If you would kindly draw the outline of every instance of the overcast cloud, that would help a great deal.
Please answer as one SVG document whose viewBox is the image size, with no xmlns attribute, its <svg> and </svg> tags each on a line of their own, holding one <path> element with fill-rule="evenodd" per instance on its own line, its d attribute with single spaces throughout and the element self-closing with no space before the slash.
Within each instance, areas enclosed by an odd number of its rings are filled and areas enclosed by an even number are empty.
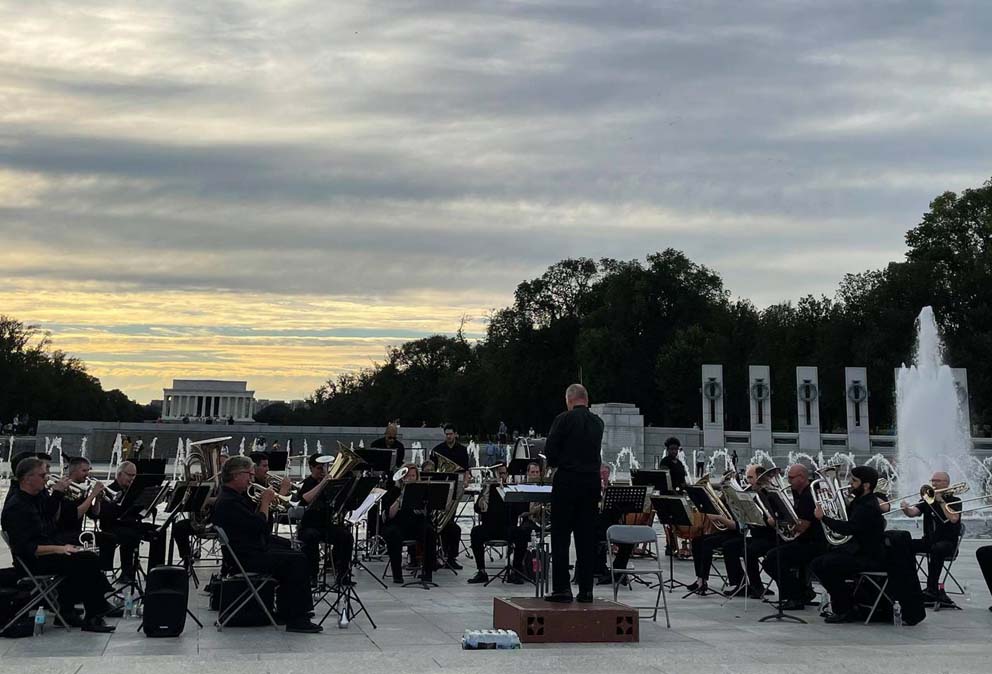
<svg viewBox="0 0 992 674">
<path fill-rule="evenodd" d="M 2 311 L 53 328 L 57 345 L 86 357 L 96 375 L 142 399 L 157 397 L 168 376 L 247 376 L 261 396 L 302 397 L 328 375 L 381 359 L 384 345 L 437 330 L 453 332 L 466 314 L 472 334 L 482 334 L 485 309 L 509 303 L 515 285 L 565 256 L 637 258 L 672 245 L 722 274 L 730 291 L 764 305 L 810 293 L 832 294 L 843 273 L 875 268 L 904 255 L 903 237 L 939 192 L 977 186 L 992 175 L 992 5 L 982 2 L 332 2 L 88 2 L 0 4 L 0 270 Z M 205 296 L 215 314 L 203 326 L 175 309 Z M 271 346 L 249 365 L 236 357 L 253 333 Z M 148 344 L 166 334 L 182 342 L 184 357 L 163 346 L 157 360 Z M 282 368 L 280 347 L 303 349 L 296 364 Z M 312 310 L 325 301 L 344 303 L 328 314 Z M 68 289 L 77 300 L 70 306 L 53 299 Z"/>
</svg>

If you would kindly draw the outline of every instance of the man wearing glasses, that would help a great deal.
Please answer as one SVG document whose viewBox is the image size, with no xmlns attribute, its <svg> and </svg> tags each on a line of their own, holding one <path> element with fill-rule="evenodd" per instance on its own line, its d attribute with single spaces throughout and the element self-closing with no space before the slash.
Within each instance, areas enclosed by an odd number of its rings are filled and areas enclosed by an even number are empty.
<svg viewBox="0 0 992 674">
<path fill-rule="evenodd" d="M 35 573 L 64 575 L 65 580 L 59 587 L 60 612 L 68 625 L 81 627 L 83 631 L 104 633 L 113 632 L 115 628 L 105 623 L 102 616 L 112 614 L 121 615 L 103 598 L 113 590 L 102 573 L 98 557 L 90 552 L 82 552 L 79 546 L 59 543 L 55 522 L 46 508 L 47 494 L 45 488 L 48 474 L 47 463 L 31 456 L 19 462 L 16 471 L 17 485 L 4 505 L 0 521 L 3 531 L 8 535 L 12 552 Z M 73 608 L 78 602 L 84 605 L 85 617 L 81 617 Z"/>
<path fill-rule="evenodd" d="M 384 436 L 375 440 L 371 443 L 370 448 L 375 449 L 388 449 L 394 451 L 394 465 L 398 468 L 404 465 L 405 447 L 398 439 L 398 427 L 396 423 L 390 422 L 387 426 L 385 430 Z"/>
<path fill-rule="evenodd" d="M 247 491 L 253 479 L 254 469 L 253 462 L 248 457 L 234 456 L 226 462 L 221 471 L 222 486 L 214 508 L 213 523 L 223 529 L 230 541 L 231 548 L 247 571 L 271 574 L 278 582 L 278 619 L 285 619 L 287 632 L 316 633 L 322 631 L 321 627 L 310 621 L 313 607 L 310 589 L 307 557 L 302 553 L 288 548 L 273 546 L 267 523 L 269 510 L 277 494 L 270 487 L 263 492 L 257 505 L 248 497 Z"/>
</svg>

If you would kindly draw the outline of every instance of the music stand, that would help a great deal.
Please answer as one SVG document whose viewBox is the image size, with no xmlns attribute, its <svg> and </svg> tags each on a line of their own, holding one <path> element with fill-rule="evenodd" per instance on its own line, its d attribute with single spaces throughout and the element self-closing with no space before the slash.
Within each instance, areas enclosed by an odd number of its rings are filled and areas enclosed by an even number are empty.
<svg viewBox="0 0 992 674">
<path fill-rule="evenodd" d="M 136 459 L 134 462 L 136 466 L 136 472 L 139 474 L 165 475 L 166 465 L 166 459 L 162 458 L 158 459 L 147 458 L 149 459 Z"/>
<path fill-rule="evenodd" d="M 670 471 L 666 469 L 648 470 L 631 470 L 631 484 L 635 486 L 645 485 L 653 488 L 653 492 L 661 494 L 672 494 L 672 483 Z"/>
<path fill-rule="evenodd" d="M 289 455 L 288 451 L 267 451 L 266 453 L 268 457 L 269 471 L 274 472 L 281 472 L 285 470 L 288 464 Z"/>
<path fill-rule="evenodd" d="M 652 505 L 657 514 L 659 521 L 675 539 L 672 529 L 677 526 L 691 526 L 692 522 L 685 497 L 672 495 L 651 496 Z M 687 588 L 689 586 L 674 578 L 674 552 L 669 556 L 670 568 L 670 578 L 664 584 L 668 586 L 669 593 L 673 592 L 675 587 Z"/>
<path fill-rule="evenodd" d="M 395 461 L 395 451 L 388 449 L 358 449 L 354 452 L 365 462 L 371 472 L 383 474 L 391 474 Z"/>
<path fill-rule="evenodd" d="M 784 496 L 776 490 L 770 489 L 764 491 L 767 498 L 766 503 L 777 523 L 797 523 L 795 519 L 784 504 Z M 776 613 L 760 618 L 758 622 L 791 620 L 806 625 L 806 620 L 794 615 L 785 613 L 783 607 L 784 600 L 781 594 L 781 586 L 779 583 L 779 596 L 776 605 Z M 776 568 L 777 578 L 782 578 L 781 561 L 781 555 L 776 553 Z"/>
<path fill-rule="evenodd" d="M 551 502 L 553 487 L 549 485 L 524 484 L 503 486 L 498 488 L 506 504 L 518 502 L 530 503 L 534 502 L 547 504 Z M 546 508 L 542 507 L 536 567 L 534 571 L 535 597 L 540 598 L 544 596 L 548 588 L 547 563 L 550 557 L 545 541 L 546 537 Z"/>
<path fill-rule="evenodd" d="M 507 467 L 507 472 L 508 476 L 525 476 L 527 473 L 527 467 L 534 460 L 525 458 L 513 458 Z"/>
<path fill-rule="evenodd" d="M 431 539 L 430 533 L 433 529 L 433 511 L 438 510 L 445 510 L 454 491 L 454 482 L 446 479 L 436 481 L 420 481 L 405 483 L 402 510 L 414 515 L 414 511 L 419 509 L 423 511 L 423 543 L 424 557 L 419 580 L 406 583 L 402 587 L 420 587 L 428 591 L 431 587 L 439 587 L 432 580 L 433 569 L 432 564 L 428 563 L 428 552 Z M 436 556 L 431 554 L 432 559 Z"/>
<path fill-rule="evenodd" d="M 741 534 L 745 539 L 752 534 L 752 527 L 767 527 L 764 511 L 760 505 L 760 497 L 757 493 L 750 491 L 739 491 L 733 488 L 725 488 L 723 492 L 727 506 L 736 520 Z M 728 597 L 728 601 L 741 592 L 745 592 L 745 613 L 747 610 L 748 594 L 745 590 L 750 587 L 753 581 L 745 573 L 746 583 L 742 584 L 732 593 Z M 746 539 L 743 548 L 744 569 L 747 569 L 748 557 L 748 547 Z"/>
</svg>

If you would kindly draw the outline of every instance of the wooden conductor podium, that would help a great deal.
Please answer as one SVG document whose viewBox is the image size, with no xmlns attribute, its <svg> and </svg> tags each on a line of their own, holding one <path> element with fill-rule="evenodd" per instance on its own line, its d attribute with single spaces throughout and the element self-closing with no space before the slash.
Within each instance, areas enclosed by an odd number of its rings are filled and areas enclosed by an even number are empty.
<svg viewBox="0 0 992 674">
<path fill-rule="evenodd" d="M 494 597 L 493 628 L 515 630 L 522 643 L 579 643 L 612 642 L 626 643 L 639 641 L 639 617 L 636 609 L 611 601 L 597 599 L 592 603 L 552 603 L 533 597 L 520 597 L 506 598 Z"/>
</svg>

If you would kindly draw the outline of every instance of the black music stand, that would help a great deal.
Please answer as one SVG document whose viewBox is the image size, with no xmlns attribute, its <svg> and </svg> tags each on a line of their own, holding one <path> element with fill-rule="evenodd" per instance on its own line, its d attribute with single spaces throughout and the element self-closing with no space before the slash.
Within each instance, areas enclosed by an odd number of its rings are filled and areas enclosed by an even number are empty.
<svg viewBox="0 0 992 674">
<path fill-rule="evenodd" d="M 766 503 L 772 515 L 777 522 L 795 522 L 782 500 L 784 497 L 775 490 L 766 490 Z M 802 618 L 784 612 L 783 608 L 784 600 L 782 596 L 780 582 L 779 585 L 779 595 L 776 604 L 776 613 L 760 618 L 758 622 L 774 621 L 785 621 L 790 620 L 802 624 L 808 624 Z M 777 578 L 782 578 L 781 561 L 781 555 L 776 553 L 776 570 Z"/>
<path fill-rule="evenodd" d="M 430 532 L 433 528 L 433 511 L 446 509 L 453 491 L 453 482 L 445 480 L 439 480 L 433 482 L 421 481 L 405 483 L 404 489 L 402 509 L 412 514 L 418 509 L 423 510 L 423 537 L 422 541 L 424 553 L 419 580 L 406 583 L 402 587 L 420 587 L 426 590 L 439 586 L 432 581 L 433 567 L 428 562 L 428 552 L 430 541 Z"/>
<path fill-rule="evenodd" d="M 670 471 L 666 469 L 659 469 L 655 470 L 631 470 L 631 484 L 635 486 L 645 485 L 653 488 L 653 491 L 659 494 L 672 494 L 672 483 Z"/>
<path fill-rule="evenodd" d="M 651 496 L 652 506 L 656 512 L 660 522 L 673 537 L 672 529 L 677 526 L 691 526 L 691 522 L 681 497 L 672 495 Z M 677 587 L 687 588 L 688 585 L 674 579 L 674 553 L 669 556 L 670 568 L 669 580 L 664 583 L 668 588 L 670 594 Z"/>
<path fill-rule="evenodd" d="M 168 485 L 161 484 L 163 476 L 147 475 L 139 475 L 134 480 L 122 499 L 122 510 L 118 520 L 123 521 L 128 520 L 143 521 L 164 499 L 168 490 Z M 135 575 L 130 581 L 114 591 L 114 595 L 122 594 L 125 590 L 130 589 L 143 599 L 144 593 L 141 579 L 146 575 L 141 566 L 140 547 L 140 540 L 134 551 L 135 561 Z M 163 526 L 153 533 L 153 537 L 164 535 L 164 529 L 172 520 L 175 513 L 168 518 Z M 148 484 L 150 481 L 157 484 Z"/>
<path fill-rule="evenodd" d="M 528 465 L 534 460 L 523 458 L 513 458 L 507 467 L 507 473 L 509 477 L 518 476 L 526 476 Z"/>
<path fill-rule="evenodd" d="M 368 470 L 375 473 L 384 474 L 389 474 L 393 471 L 395 455 L 395 451 L 388 449 L 358 449 L 354 451 L 367 465 Z"/>
<path fill-rule="evenodd" d="M 313 502 L 307 505 L 306 509 L 320 510 L 322 516 L 324 529 L 330 528 L 340 517 L 340 509 L 353 482 L 351 478 L 328 480 L 318 496 Z M 330 546 L 325 545 L 323 557 L 321 561 L 320 580 L 317 591 L 322 593 L 315 603 L 320 603 L 334 588 L 328 585 L 326 580 L 328 567 L 332 563 L 330 553 Z"/>
<path fill-rule="evenodd" d="M 498 579 L 504 582 L 509 580 L 509 574 L 512 573 L 511 552 L 513 545 L 513 541 L 510 535 L 512 525 L 516 518 L 514 512 L 506 502 L 499 490 L 500 486 L 499 482 L 494 482 L 488 485 L 489 492 L 488 497 L 489 507 L 492 511 L 494 499 L 498 499 L 503 510 L 504 536 L 507 545 L 505 552 L 504 563 L 500 571 L 487 581 L 484 585 L 486 587 Z M 483 558 L 483 565 L 485 561 Z"/>
<path fill-rule="evenodd" d="M 760 498 L 758 494 L 750 491 L 740 492 L 734 489 L 725 489 L 724 494 L 727 506 L 737 522 L 740 534 L 745 539 L 743 547 L 743 556 L 745 572 L 745 583 L 741 584 L 733 593 L 725 594 L 728 601 L 744 591 L 744 609 L 746 613 L 749 597 L 747 591 L 757 579 L 752 580 L 747 576 L 748 560 L 748 549 L 747 540 L 749 536 L 753 537 L 752 528 L 757 527 L 766 527 L 767 523 L 762 512 L 753 501 Z"/>
<path fill-rule="evenodd" d="M 643 512 L 645 498 L 649 487 L 645 485 L 608 485 L 604 492 L 602 510 L 604 514 L 609 513 L 615 520 L 625 515 Z M 650 584 L 635 576 L 634 581 L 646 585 Z"/>
<path fill-rule="evenodd" d="M 391 476 L 394 469 L 396 450 L 388 449 L 358 449 L 354 451 L 362 459 L 367 469 L 373 474 L 381 476 Z M 381 518 L 378 503 L 369 512 L 366 522 L 366 534 L 364 550 L 364 559 L 370 559 L 374 558 L 381 559 L 385 547 L 380 535 Z M 356 537 L 356 549 L 359 542 Z M 378 576 L 373 575 L 378 581 Z"/>
<path fill-rule="evenodd" d="M 267 451 L 266 453 L 268 457 L 269 471 L 278 472 L 285 471 L 288 464 L 289 455 L 288 451 Z"/>
<path fill-rule="evenodd" d="M 136 466 L 136 471 L 138 474 L 165 475 L 166 465 L 166 459 L 156 459 L 149 458 L 145 459 L 136 459 L 134 462 Z"/>
<path fill-rule="evenodd" d="M 535 597 L 540 598 L 546 595 L 548 582 L 547 572 L 550 555 L 545 542 L 547 536 L 546 507 L 542 507 L 537 553 L 533 581 L 535 585 Z M 552 495 L 552 488 L 548 485 L 517 485 L 505 487 L 503 493 L 504 502 L 508 504 L 517 502 L 550 504 Z"/>
</svg>

